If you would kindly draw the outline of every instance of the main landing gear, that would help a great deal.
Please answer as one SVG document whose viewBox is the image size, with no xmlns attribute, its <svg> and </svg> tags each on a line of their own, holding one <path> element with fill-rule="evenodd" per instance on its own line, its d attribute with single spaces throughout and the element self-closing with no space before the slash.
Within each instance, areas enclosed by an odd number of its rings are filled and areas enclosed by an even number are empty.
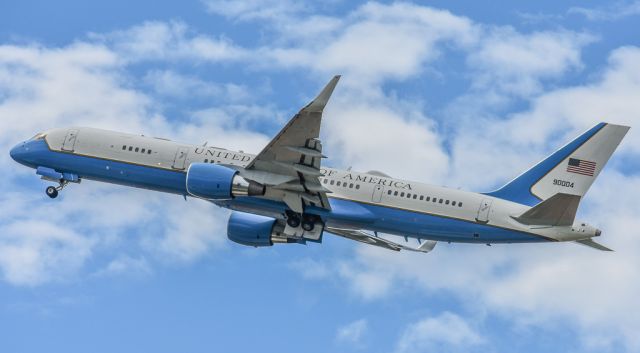
<svg viewBox="0 0 640 353">
<path fill-rule="evenodd" d="M 301 225 L 303 230 L 310 232 L 314 230 L 316 224 L 319 220 L 318 216 L 307 214 L 303 214 L 301 215 L 297 213 L 291 212 L 287 212 L 287 216 L 286 221 L 289 226 L 293 228 L 296 228 Z"/>
<path fill-rule="evenodd" d="M 47 196 L 53 199 L 57 197 L 59 193 L 59 191 L 63 189 L 69 182 L 65 180 L 61 180 L 58 187 L 50 186 L 46 188 L 45 192 Z"/>
<path fill-rule="evenodd" d="M 324 229 L 324 225 L 322 220 L 319 216 L 311 214 L 303 213 L 302 214 L 287 210 L 285 214 L 286 224 L 285 228 L 283 232 L 285 236 L 289 238 L 306 240 L 318 242 L 321 241 L 321 237 Z"/>
</svg>

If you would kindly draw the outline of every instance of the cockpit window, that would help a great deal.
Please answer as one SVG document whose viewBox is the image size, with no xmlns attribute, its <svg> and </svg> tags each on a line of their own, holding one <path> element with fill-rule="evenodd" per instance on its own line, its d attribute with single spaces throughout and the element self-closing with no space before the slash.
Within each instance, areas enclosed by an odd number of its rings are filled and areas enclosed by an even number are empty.
<svg viewBox="0 0 640 353">
<path fill-rule="evenodd" d="M 43 132 L 36 134 L 33 138 L 32 136 L 32 140 L 40 140 L 45 138 L 46 137 L 46 133 L 41 133 Z"/>
</svg>

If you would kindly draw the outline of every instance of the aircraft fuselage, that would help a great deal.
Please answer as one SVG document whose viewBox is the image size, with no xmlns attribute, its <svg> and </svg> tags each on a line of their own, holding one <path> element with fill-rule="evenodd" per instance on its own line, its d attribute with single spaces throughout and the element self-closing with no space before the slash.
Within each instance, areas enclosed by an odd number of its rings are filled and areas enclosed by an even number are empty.
<svg viewBox="0 0 640 353">
<path fill-rule="evenodd" d="M 488 243 L 509 243 L 576 240 L 592 237 L 597 229 L 577 221 L 573 226 L 555 227 L 525 226 L 512 218 L 528 210 L 528 206 L 483 194 L 436 186 L 388 177 L 378 173 L 364 173 L 322 167 L 320 179 L 322 186 L 331 191 L 329 198 L 331 210 L 310 206 L 304 212 L 320 216 L 328 226 L 357 228 L 412 238 L 451 242 Z M 19 144 L 11 152 L 12 157 L 21 163 L 34 168 L 45 168 L 87 179 L 181 195 L 190 196 L 186 188 L 186 172 L 192 163 L 213 163 L 235 168 L 242 168 L 251 162 L 255 155 L 214 147 L 183 144 L 164 139 L 89 128 L 52 129 L 39 137 Z M 260 197 L 240 197 L 214 202 L 220 207 L 277 218 L 282 218 L 287 206 L 284 202 L 271 199 L 268 193 Z"/>
</svg>

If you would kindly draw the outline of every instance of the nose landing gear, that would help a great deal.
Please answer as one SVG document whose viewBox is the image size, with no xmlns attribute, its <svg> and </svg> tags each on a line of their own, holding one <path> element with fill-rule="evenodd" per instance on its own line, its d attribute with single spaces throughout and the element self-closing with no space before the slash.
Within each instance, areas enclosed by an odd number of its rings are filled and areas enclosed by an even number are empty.
<svg viewBox="0 0 640 353">
<path fill-rule="evenodd" d="M 57 197 L 59 193 L 59 191 L 63 189 L 69 182 L 70 181 L 65 180 L 61 180 L 58 187 L 50 186 L 46 188 L 45 192 L 47 196 L 53 199 Z"/>
<path fill-rule="evenodd" d="M 45 193 L 46 191 L 47 196 L 48 196 L 53 199 L 54 197 L 55 199 L 58 195 L 58 191 L 55 187 L 51 186 L 49 186 L 48 188 L 47 186 Z"/>
</svg>

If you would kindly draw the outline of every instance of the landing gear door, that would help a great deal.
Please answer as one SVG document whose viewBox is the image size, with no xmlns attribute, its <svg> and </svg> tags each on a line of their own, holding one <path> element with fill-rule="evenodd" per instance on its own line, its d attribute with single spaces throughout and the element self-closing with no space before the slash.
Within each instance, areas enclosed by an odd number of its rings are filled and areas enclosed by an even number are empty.
<svg viewBox="0 0 640 353">
<path fill-rule="evenodd" d="M 384 191 L 384 186 L 382 185 L 376 185 L 375 184 L 374 189 L 372 196 L 372 201 L 375 202 L 381 202 L 382 195 Z"/>
<path fill-rule="evenodd" d="M 179 147 L 176 152 L 174 162 L 172 167 L 175 169 L 181 169 L 181 170 L 185 169 L 187 157 L 188 156 L 189 148 L 185 147 Z"/>
<path fill-rule="evenodd" d="M 476 221 L 484 223 L 488 223 L 489 219 L 489 215 L 492 203 L 492 199 L 483 199 L 480 204 L 477 215 L 476 220 Z"/>
<path fill-rule="evenodd" d="M 67 151 L 73 152 L 75 147 L 76 139 L 77 141 L 78 130 L 73 129 L 68 131 L 62 146 L 62 150 Z"/>
</svg>

